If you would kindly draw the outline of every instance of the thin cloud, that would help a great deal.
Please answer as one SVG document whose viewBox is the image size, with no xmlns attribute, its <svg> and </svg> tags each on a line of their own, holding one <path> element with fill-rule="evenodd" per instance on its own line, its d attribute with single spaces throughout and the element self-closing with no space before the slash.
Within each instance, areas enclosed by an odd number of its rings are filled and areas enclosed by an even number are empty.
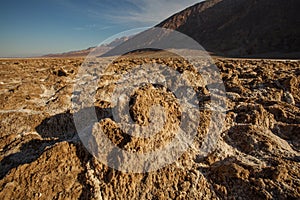
<svg viewBox="0 0 300 200">
<path fill-rule="evenodd" d="M 91 30 L 106 30 L 114 27 L 112 26 L 102 26 L 95 24 L 87 24 L 87 25 L 79 27 L 75 27 L 72 29 L 78 31 Z"/>
<path fill-rule="evenodd" d="M 113 1 L 109 0 L 88 0 L 83 3 L 79 4 L 78 1 L 62 0 L 61 4 L 70 9 L 83 13 L 91 18 L 105 21 L 105 23 L 116 24 L 120 24 L 144 26 L 151 26 L 156 24 L 175 13 L 187 7 L 204 0 L 184 0 L 186 1 L 178 0 L 117 0 Z"/>
<path fill-rule="evenodd" d="M 187 7 L 199 2 L 199 0 L 188 0 L 184 1 L 180 0 L 130 0 L 128 1 L 135 5 L 135 6 L 140 9 L 133 9 L 124 11 L 118 14 L 111 15 L 110 17 L 115 20 L 119 20 L 123 22 L 126 21 L 130 22 L 134 22 L 150 24 L 154 24 L 159 22 L 170 16 L 175 13 Z"/>
</svg>

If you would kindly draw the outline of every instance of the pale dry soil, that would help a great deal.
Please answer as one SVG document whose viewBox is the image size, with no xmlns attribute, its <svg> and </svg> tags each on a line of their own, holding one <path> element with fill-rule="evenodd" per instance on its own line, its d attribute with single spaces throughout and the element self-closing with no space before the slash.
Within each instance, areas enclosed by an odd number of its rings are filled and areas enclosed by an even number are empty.
<svg viewBox="0 0 300 200">
<path fill-rule="evenodd" d="M 219 70 L 226 89 L 226 117 L 216 148 L 206 156 L 202 156 L 197 153 L 202 144 L 203 139 L 207 134 L 212 112 L 209 108 L 210 92 L 189 64 L 180 59 L 174 60 L 170 58 L 124 58 L 113 61 L 109 69 L 111 75 L 100 77 L 94 104 L 99 121 L 97 124 L 114 144 L 123 149 L 140 153 L 147 152 L 157 148 L 161 148 L 173 138 L 182 115 L 180 106 L 174 94 L 165 88 L 151 84 L 146 84 L 133 91 L 130 103 L 130 115 L 136 123 L 142 126 L 149 125 L 150 106 L 158 104 L 167 111 L 165 123 L 162 130 L 150 138 L 142 139 L 128 135 L 117 126 L 111 113 L 113 106 L 107 97 L 112 93 L 117 78 L 133 68 L 132 66 L 148 63 L 166 64 L 173 69 L 188 77 L 201 103 L 199 107 L 200 118 L 194 142 L 186 152 L 173 163 L 153 172 L 141 173 L 126 173 L 115 170 L 101 163 L 86 150 L 78 136 L 72 116 L 74 112 L 91 109 L 80 103 L 75 109 L 70 102 L 80 99 L 80 91 L 76 91 L 72 94 L 78 70 L 84 60 L 83 58 L 54 58 L 44 59 L 0 59 L 0 199 L 300 199 L 300 63 L 296 61 L 247 60 L 214 58 L 215 63 Z"/>
</svg>

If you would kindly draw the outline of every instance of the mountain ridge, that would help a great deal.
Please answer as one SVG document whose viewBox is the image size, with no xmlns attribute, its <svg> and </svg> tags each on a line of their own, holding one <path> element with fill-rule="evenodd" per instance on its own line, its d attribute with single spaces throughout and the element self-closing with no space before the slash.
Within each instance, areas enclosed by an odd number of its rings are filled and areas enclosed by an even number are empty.
<svg viewBox="0 0 300 200">
<path fill-rule="evenodd" d="M 187 45 L 185 41 L 177 41 L 176 39 L 170 38 L 168 33 L 163 30 L 157 30 L 160 28 L 174 30 L 191 38 L 201 45 L 205 50 L 211 54 L 222 57 L 267 58 L 291 58 L 295 59 L 300 57 L 300 24 L 300 14 L 297 8 L 300 8 L 300 1 L 292 0 L 287 0 L 284 4 L 279 0 L 210 0 L 196 4 L 181 11 L 164 20 L 153 28 L 147 30 L 139 34 L 104 54 L 106 56 L 118 55 L 133 49 L 140 49 L 155 46 L 159 47 L 163 41 L 168 48 L 181 48 L 194 49 Z"/>
<path fill-rule="evenodd" d="M 61 53 L 57 53 L 47 54 L 40 57 L 43 57 L 82 57 L 87 56 L 88 54 L 96 49 L 97 49 L 97 53 L 100 54 L 104 53 L 126 41 L 133 36 L 122 36 L 124 37 L 117 38 L 110 42 L 106 44 L 103 44 L 99 46 L 88 47 L 88 48 L 81 50 L 75 50 Z"/>
<path fill-rule="evenodd" d="M 160 27 L 175 30 L 185 34 L 191 37 L 201 44 L 206 50 L 222 56 L 246 56 L 258 54 L 262 54 L 280 52 L 283 54 L 294 52 L 300 52 L 300 40 L 298 36 L 300 35 L 300 17 L 297 8 L 300 8 L 300 2 L 295 0 L 287 0 L 284 4 L 279 0 L 211 0 L 196 4 L 180 12 L 175 14 L 157 25 L 156 27 Z"/>
<path fill-rule="evenodd" d="M 297 10 L 300 6 L 300 1 L 294 0 L 287 0 L 283 4 L 281 0 L 208 0 L 193 5 L 173 15 L 154 26 L 154 28 L 162 28 L 175 30 L 188 36 L 197 42 L 208 52 L 212 55 L 224 57 L 265 58 L 287 58 L 298 59 L 300 56 L 300 14 Z M 118 38 L 109 45 L 102 45 L 97 48 L 98 54 L 104 56 L 116 55 L 135 49 L 141 49 L 168 38 L 167 34 L 161 33 L 149 29 L 139 34 L 128 38 Z M 88 49 L 58 54 L 48 54 L 43 57 L 67 57 L 86 56 L 97 47 L 90 47 Z M 175 45 L 177 49 L 179 45 Z"/>
</svg>

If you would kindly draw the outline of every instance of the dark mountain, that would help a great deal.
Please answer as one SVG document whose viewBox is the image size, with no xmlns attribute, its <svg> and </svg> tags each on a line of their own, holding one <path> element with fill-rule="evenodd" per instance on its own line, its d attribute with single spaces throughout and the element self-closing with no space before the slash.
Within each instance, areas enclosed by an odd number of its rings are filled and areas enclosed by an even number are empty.
<svg viewBox="0 0 300 200">
<path fill-rule="evenodd" d="M 191 37 L 197 41 L 207 50 L 221 55 L 236 56 L 243 56 L 259 54 L 280 53 L 289 53 L 300 52 L 300 0 L 211 0 L 197 4 L 174 15 L 159 24 L 158 27 L 162 27 L 177 30 Z"/>
<path fill-rule="evenodd" d="M 286 58 L 288 57 L 299 58 L 300 50 L 300 0 L 209 0 L 197 4 L 186 9 L 168 18 L 156 26 L 175 30 L 185 34 L 195 40 L 207 50 L 213 54 L 221 56 L 242 57 L 263 57 Z M 123 52 L 127 49 L 133 49 L 132 45 L 136 45 L 136 48 L 141 48 L 150 44 L 158 43 L 165 40 L 168 35 L 161 32 L 157 32 L 154 39 L 151 29 L 142 33 L 122 44 L 110 51 L 104 55 L 114 55 Z M 173 44 L 169 47 L 177 46 Z"/>
</svg>

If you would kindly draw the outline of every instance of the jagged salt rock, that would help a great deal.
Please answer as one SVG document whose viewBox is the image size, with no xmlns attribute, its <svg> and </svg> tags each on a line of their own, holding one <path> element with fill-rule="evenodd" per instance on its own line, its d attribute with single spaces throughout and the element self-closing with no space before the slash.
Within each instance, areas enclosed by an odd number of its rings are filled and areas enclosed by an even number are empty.
<svg viewBox="0 0 300 200">
<path fill-rule="evenodd" d="M 283 96 L 284 94 L 284 100 L 288 103 L 294 105 L 295 105 L 295 101 L 293 95 L 289 92 L 284 92 Z"/>
</svg>

